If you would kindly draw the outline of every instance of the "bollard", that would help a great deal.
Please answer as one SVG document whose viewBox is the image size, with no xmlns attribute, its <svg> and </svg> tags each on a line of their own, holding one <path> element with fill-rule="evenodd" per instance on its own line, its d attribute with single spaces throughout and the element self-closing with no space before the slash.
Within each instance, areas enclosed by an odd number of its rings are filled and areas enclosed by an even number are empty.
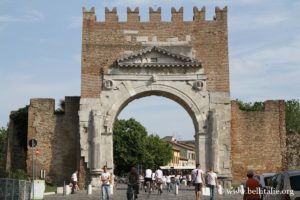
<svg viewBox="0 0 300 200">
<path fill-rule="evenodd" d="M 64 180 L 63 192 L 63 196 L 67 195 L 66 194 L 66 187 L 65 182 Z"/>
<path fill-rule="evenodd" d="M 179 185 L 175 184 L 175 195 L 178 195 L 178 186 Z"/>
<path fill-rule="evenodd" d="M 92 185 L 90 184 L 88 185 L 87 194 L 90 195 L 92 194 Z"/>
</svg>

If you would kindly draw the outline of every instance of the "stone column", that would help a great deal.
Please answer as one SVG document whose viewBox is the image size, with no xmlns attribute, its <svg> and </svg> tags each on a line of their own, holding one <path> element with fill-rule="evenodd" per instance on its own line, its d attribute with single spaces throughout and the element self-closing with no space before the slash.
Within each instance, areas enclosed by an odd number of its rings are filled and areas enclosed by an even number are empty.
<svg viewBox="0 0 300 200">
<path fill-rule="evenodd" d="M 196 150 L 196 163 L 198 163 L 200 164 L 202 169 L 206 169 L 206 152 L 207 154 L 206 148 L 207 144 L 206 146 L 207 137 L 204 133 L 204 130 L 203 132 L 199 132 L 195 134 L 195 138 Z"/>
<path fill-rule="evenodd" d="M 93 174 L 98 174 L 101 172 L 100 153 L 101 134 L 101 126 L 103 126 L 103 123 L 102 116 L 97 113 L 97 111 L 92 111 L 92 117 L 91 121 L 92 121 L 91 125 L 92 127 L 90 130 L 92 131 L 91 136 L 92 149 L 91 152 L 91 170 Z"/>
<path fill-rule="evenodd" d="M 214 170 L 219 172 L 219 140 L 217 123 L 216 116 L 216 112 L 213 108 L 213 110 L 209 112 L 209 126 L 210 144 L 211 144 L 209 149 L 211 153 L 211 156 L 209 160 L 209 166 L 207 167 L 213 167 Z"/>
</svg>

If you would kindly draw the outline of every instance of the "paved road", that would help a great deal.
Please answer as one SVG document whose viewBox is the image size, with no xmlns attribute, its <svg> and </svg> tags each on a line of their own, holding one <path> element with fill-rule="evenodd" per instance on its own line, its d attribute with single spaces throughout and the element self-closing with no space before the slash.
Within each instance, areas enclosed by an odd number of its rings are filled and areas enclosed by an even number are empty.
<svg viewBox="0 0 300 200">
<path fill-rule="evenodd" d="M 156 199 L 165 200 L 195 200 L 194 194 L 194 190 L 192 188 L 184 187 L 186 186 L 181 186 L 179 190 L 179 194 L 175 195 L 173 189 L 170 193 L 165 190 L 164 190 L 162 195 L 159 196 L 156 192 L 149 195 L 144 192 L 145 191 L 140 190 L 140 193 L 138 197 L 138 200 L 152 200 Z M 66 196 L 58 195 L 53 195 L 45 196 L 45 200 L 62 200 L 66 199 L 79 200 L 101 200 L 100 189 L 98 190 L 93 190 L 93 194 L 88 196 L 86 191 L 80 191 L 75 194 L 70 195 Z M 126 185 L 118 185 L 118 187 L 114 194 L 111 196 L 111 200 L 126 200 Z M 241 200 L 243 196 L 239 195 L 226 195 L 224 196 L 218 196 L 217 199 L 220 200 Z M 209 200 L 209 198 L 207 197 L 202 197 L 201 200 Z"/>
</svg>

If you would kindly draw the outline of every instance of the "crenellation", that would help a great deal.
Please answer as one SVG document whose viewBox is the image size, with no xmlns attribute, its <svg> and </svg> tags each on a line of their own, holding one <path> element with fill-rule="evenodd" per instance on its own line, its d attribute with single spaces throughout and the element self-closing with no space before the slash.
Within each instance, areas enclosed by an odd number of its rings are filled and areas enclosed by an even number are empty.
<svg viewBox="0 0 300 200">
<path fill-rule="evenodd" d="M 154 10 L 151 6 L 149 9 L 149 18 L 150 22 L 161 22 L 161 7 L 157 7 L 159 8 L 156 10 Z"/>
<path fill-rule="evenodd" d="M 97 20 L 95 13 L 95 7 L 93 7 L 89 10 L 87 10 L 84 6 L 82 9 L 83 15 L 83 19 L 90 20 L 98 21 Z"/>
<path fill-rule="evenodd" d="M 133 9 L 132 11 L 130 7 L 127 7 L 127 19 L 128 23 L 133 23 L 140 22 L 139 9 L 137 6 L 134 10 Z"/>
<path fill-rule="evenodd" d="M 126 22 L 130 24 L 137 23 L 142 23 L 140 19 L 139 7 L 132 9 L 129 7 L 127 7 L 127 20 L 125 23 L 126 25 Z M 119 19 L 117 9 L 118 8 L 114 7 L 110 10 L 108 7 L 105 7 L 105 18 L 104 23 L 119 23 Z M 181 7 L 177 10 L 174 6 L 171 9 L 171 23 L 184 22 L 190 22 L 188 21 L 184 21 L 184 9 L 185 8 Z M 149 22 L 159 23 L 162 22 L 161 12 L 161 6 L 156 9 L 149 7 Z M 194 6 L 193 11 L 194 15 L 193 16 L 193 21 L 195 22 L 206 21 L 206 9 L 207 8 L 203 7 L 200 9 Z M 227 6 L 222 9 L 218 7 L 215 8 L 215 12 L 214 21 L 222 21 L 227 22 Z M 95 8 L 93 7 L 89 10 L 84 7 L 83 7 L 82 11 L 83 13 L 83 17 L 84 19 L 97 21 L 95 13 Z M 120 23 L 124 24 L 124 22 Z"/>
<path fill-rule="evenodd" d="M 115 7 L 111 8 L 113 9 L 111 10 L 110 11 L 108 7 L 105 7 L 105 22 L 110 23 L 117 23 L 119 20 L 117 13 L 117 8 Z"/>
<path fill-rule="evenodd" d="M 205 20 L 206 12 L 206 8 L 204 6 L 200 9 L 202 10 L 200 10 L 196 7 L 193 8 L 193 14 L 194 12 L 193 21 L 203 21 Z"/>
<path fill-rule="evenodd" d="M 171 10 L 172 18 L 171 16 L 171 21 L 174 22 L 182 22 L 183 20 L 183 15 L 184 9 L 182 6 L 177 12 L 176 8 L 172 7 Z"/>
<path fill-rule="evenodd" d="M 227 21 L 227 6 L 226 6 L 222 9 L 218 7 L 215 8 L 215 18 L 213 19 L 217 20 L 220 20 Z"/>
</svg>

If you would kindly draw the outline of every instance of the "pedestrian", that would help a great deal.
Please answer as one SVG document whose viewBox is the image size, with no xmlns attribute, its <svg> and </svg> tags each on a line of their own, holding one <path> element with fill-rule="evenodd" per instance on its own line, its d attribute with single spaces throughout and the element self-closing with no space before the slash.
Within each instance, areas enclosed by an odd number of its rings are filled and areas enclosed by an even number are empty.
<svg viewBox="0 0 300 200">
<path fill-rule="evenodd" d="M 169 193 L 171 189 L 171 176 L 169 174 L 166 176 L 166 180 L 167 190 Z"/>
<path fill-rule="evenodd" d="M 77 189 L 78 185 L 77 187 L 78 181 L 78 177 L 77 176 L 78 170 L 77 170 L 72 174 L 71 179 L 72 185 L 72 189 L 71 194 L 74 194 L 76 189 Z"/>
<path fill-rule="evenodd" d="M 210 200 L 215 200 L 215 192 L 218 184 L 217 175 L 213 170 L 213 169 L 214 168 L 210 167 L 207 173 L 207 182 L 208 186 L 210 189 Z"/>
<path fill-rule="evenodd" d="M 248 178 L 245 184 L 245 187 L 244 200 L 261 200 L 259 192 L 258 193 L 260 186 L 259 181 L 253 178 L 254 176 L 254 172 L 252 170 L 248 170 L 247 175 Z"/>
<path fill-rule="evenodd" d="M 187 177 L 187 183 L 189 187 L 192 185 L 192 178 L 191 174 L 188 174 Z"/>
<path fill-rule="evenodd" d="M 196 164 L 196 169 L 193 170 L 191 175 L 192 175 L 193 184 L 195 187 L 195 192 L 196 200 L 201 200 L 201 190 L 204 185 L 205 187 L 205 182 L 203 172 L 201 168 L 200 169 L 200 164 Z"/>
<path fill-rule="evenodd" d="M 132 200 L 132 194 L 133 196 L 132 192 L 134 193 L 135 197 L 136 200 L 138 198 L 139 190 L 139 176 L 135 167 L 132 167 L 130 171 L 127 176 L 128 189 L 127 190 L 127 200 Z"/>
<path fill-rule="evenodd" d="M 109 172 L 107 172 L 107 167 L 105 164 L 103 167 L 103 171 L 100 177 L 101 181 L 102 200 L 109 200 L 110 198 L 110 188 L 111 180 L 112 180 L 111 176 Z"/>
</svg>

